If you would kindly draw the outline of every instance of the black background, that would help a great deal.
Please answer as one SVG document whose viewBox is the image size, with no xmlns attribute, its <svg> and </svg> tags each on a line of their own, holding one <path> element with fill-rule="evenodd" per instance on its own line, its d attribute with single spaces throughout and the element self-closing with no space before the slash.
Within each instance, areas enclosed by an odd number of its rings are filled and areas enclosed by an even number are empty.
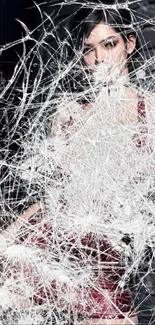
<svg viewBox="0 0 155 325">
<path fill-rule="evenodd" d="M 41 21 L 40 16 L 32 0 L 1 0 L 1 19 L 0 40 L 0 44 L 3 45 L 21 38 L 21 36 L 25 33 L 23 28 L 16 18 L 20 20 L 26 24 L 30 30 L 34 29 L 38 26 Z M 151 18 L 153 18 L 153 24 L 155 21 L 155 0 L 142 0 L 131 5 L 133 12 L 139 21 L 141 16 L 146 17 L 146 21 L 145 26 L 143 26 L 142 34 L 144 37 L 143 43 L 147 42 L 147 47 L 145 50 L 147 57 L 154 54 L 155 50 L 155 31 L 150 27 L 149 20 Z M 17 53 L 20 55 L 22 52 L 22 45 L 17 45 L 8 50 L 3 52 L 1 56 L 1 65 L 0 69 L 3 73 L 6 78 L 9 78 L 11 75 L 16 62 L 18 61 L 18 57 Z M 67 17 L 70 13 L 76 11 L 76 5 L 70 6 L 65 5 L 62 9 L 58 19 L 59 19 L 60 23 L 63 17 Z M 42 10 L 52 16 L 53 11 L 55 10 L 53 6 L 49 6 L 55 2 L 46 0 L 41 6 Z M 108 5 L 109 4 L 114 2 L 112 0 L 107 1 Z M 35 37 L 39 37 L 39 30 Z M 42 4 L 40 0 L 35 3 Z M 27 45 L 30 47 L 33 45 L 31 43 Z"/>
<path fill-rule="evenodd" d="M 30 30 L 37 28 L 41 21 L 37 9 L 35 8 L 32 0 L 1 0 L 1 15 L 0 44 L 1 46 L 21 38 L 21 37 L 25 32 L 21 25 L 16 19 L 17 18 L 26 24 Z M 147 58 L 155 54 L 155 28 L 150 27 L 149 19 L 152 19 L 152 23 L 155 23 L 155 0 L 143 0 L 132 5 L 133 12 L 139 21 L 142 17 L 146 17 L 146 22 L 143 26 L 141 35 L 143 44 L 148 43 L 144 50 Z M 140 324 L 155 324 L 153 309 L 155 305 L 155 292 L 154 294 L 155 273 L 152 272 L 147 276 L 145 285 L 140 287 L 141 294 L 134 293 L 137 298 L 137 305 L 141 305 L 140 320 Z M 4 79 L 9 79 L 11 76 L 16 63 L 19 59 L 18 55 L 22 54 L 22 45 L 17 45 L 4 52 L 1 56 L 1 62 L 0 71 L 3 73 Z M 75 5 L 73 6 L 67 6 L 62 9 L 58 19 L 60 23 L 63 18 L 68 16 L 70 13 L 75 11 L 76 7 Z M 42 5 L 41 8 L 51 16 L 54 10 L 47 0 L 46 4 Z M 40 30 L 36 30 L 36 38 L 40 38 Z M 11 150 L 17 151 L 17 146 L 13 143 Z M 2 144 L 2 137 L 4 140 L 5 132 L 1 136 L 1 146 Z M 6 121 L 2 121 L 0 128 L 2 128 L 2 124 L 5 126 Z M 30 48 L 34 45 L 29 42 L 28 47 Z M 7 138 L 8 140 L 9 135 L 8 133 Z M 143 299 L 145 303 L 142 303 Z"/>
</svg>

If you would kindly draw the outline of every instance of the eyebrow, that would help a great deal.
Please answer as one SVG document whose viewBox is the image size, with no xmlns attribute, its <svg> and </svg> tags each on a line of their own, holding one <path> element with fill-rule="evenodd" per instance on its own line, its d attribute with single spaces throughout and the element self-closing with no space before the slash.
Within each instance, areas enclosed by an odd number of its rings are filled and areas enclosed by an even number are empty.
<svg viewBox="0 0 155 325">
<path fill-rule="evenodd" d="M 116 36 L 118 35 L 112 35 L 106 38 L 107 39 L 103 39 L 98 43 L 100 44 L 106 42 L 111 39 L 114 38 L 118 37 Z M 93 47 L 93 45 L 88 43 L 87 45 L 85 42 L 85 47 L 89 47 L 87 48 L 92 47 Z"/>
</svg>

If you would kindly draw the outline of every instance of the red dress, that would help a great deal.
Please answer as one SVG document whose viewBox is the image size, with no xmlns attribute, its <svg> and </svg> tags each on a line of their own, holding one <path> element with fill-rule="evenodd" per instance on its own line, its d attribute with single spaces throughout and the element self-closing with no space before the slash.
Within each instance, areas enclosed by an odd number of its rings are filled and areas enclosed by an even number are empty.
<svg viewBox="0 0 155 325">
<path fill-rule="evenodd" d="M 34 229 L 30 228 L 26 235 L 21 235 L 16 242 L 17 246 L 27 242 L 30 247 L 38 248 L 41 252 L 46 254 L 46 250 L 52 250 L 53 244 L 59 248 L 60 254 L 56 252 L 55 257 L 55 262 L 61 264 L 60 255 L 64 256 L 69 253 L 68 261 L 72 266 L 73 273 L 78 274 L 77 266 L 86 271 L 90 272 L 90 276 L 87 277 L 86 285 L 83 283 L 80 287 L 80 282 L 74 289 L 74 298 L 71 302 L 63 300 L 59 295 L 59 291 L 56 280 L 51 281 L 50 287 L 45 285 L 46 284 L 40 282 L 39 275 L 36 275 L 31 267 L 25 264 L 25 276 L 29 277 L 32 285 L 33 282 L 34 290 L 34 294 L 31 298 L 34 305 L 44 305 L 48 299 L 49 308 L 53 309 L 55 308 L 59 309 L 59 312 L 71 312 L 74 314 L 78 315 L 79 319 L 94 318 L 109 318 L 113 319 L 118 318 L 124 318 L 124 314 L 129 316 L 133 313 L 134 307 L 131 293 L 127 285 L 122 285 L 123 276 L 125 272 L 125 268 L 122 261 L 121 254 L 108 240 L 107 237 L 98 238 L 94 234 L 90 233 L 81 238 L 79 247 L 81 248 L 77 250 L 76 243 L 74 236 L 65 242 L 59 238 L 59 242 L 55 242 L 52 226 L 48 224 L 41 225 L 40 234 L 35 231 L 35 227 L 42 218 L 41 212 L 29 220 L 31 226 L 34 225 Z M 145 120 L 145 107 L 143 98 L 140 98 L 138 104 L 138 119 L 144 126 L 142 129 L 142 140 L 135 136 L 136 144 L 138 148 L 142 148 L 145 144 L 145 135 L 146 131 Z M 68 298 L 69 296 L 70 289 L 68 284 L 64 283 L 61 287 L 61 293 L 68 292 Z M 14 276 L 17 277 L 17 273 L 21 270 L 19 264 L 14 269 Z M 30 237 L 32 242 L 26 240 Z"/>
<path fill-rule="evenodd" d="M 43 305 L 48 297 L 48 302 L 51 306 L 54 305 L 62 312 L 70 311 L 81 319 L 92 318 L 123 318 L 124 314 L 127 315 L 133 314 L 133 302 L 130 290 L 127 286 L 121 286 L 122 280 L 125 270 L 120 253 L 113 247 L 106 237 L 98 239 L 94 234 L 90 233 L 80 240 L 80 249 L 76 247 L 76 240 L 74 236 L 65 242 L 60 238 L 59 242 L 54 244 L 59 246 L 59 252 L 56 260 L 59 264 L 59 256 L 70 253 L 69 254 L 68 262 L 72 264 L 73 270 L 77 275 L 77 271 L 76 267 L 82 270 L 87 269 L 90 274 L 89 282 L 86 286 L 82 284 L 77 287 L 74 292 L 75 298 L 70 304 L 60 299 L 57 288 L 57 284 L 54 279 L 49 288 L 43 285 L 35 291 L 33 298 L 35 305 Z M 28 244 L 33 247 L 33 243 L 35 243 L 35 249 L 37 247 L 43 251 L 51 245 L 52 247 L 54 240 L 52 234 L 53 230 L 50 224 L 44 224 L 42 234 L 42 236 L 36 236 L 35 232 L 31 234 L 31 243 Z M 40 220 L 42 214 L 38 214 L 30 219 L 30 225 L 36 225 L 39 217 Z M 17 244 L 21 244 L 27 240 L 30 235 L 23 236 L 18 240 Z M 65 283 L 61 288 L 62 292 L 70 292 L 69 286 Z M 38 282 L 40 281 L 38 277 L 36 276 L 34 283 L 37 289 Z M 33 277 L 33 270 L 27 269 L 27 273 Z"/>
</svg>

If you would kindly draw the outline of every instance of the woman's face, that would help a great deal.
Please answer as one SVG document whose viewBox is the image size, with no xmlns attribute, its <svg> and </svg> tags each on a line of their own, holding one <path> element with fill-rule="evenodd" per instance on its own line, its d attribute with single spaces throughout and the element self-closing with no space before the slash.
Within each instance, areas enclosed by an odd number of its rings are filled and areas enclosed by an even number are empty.
<svg viewBox="0 0 155 325">
<path fill-rule="evenodd" d="M 88 68 L 95 71 L 99 63 L 102 63 L 102 65 L 107 66 L 111 69 L 115 67 L 119 68 L 122 73 L 124 74 L 128 73 L 127 62 L 127 56 L 131 54 L 135 50 L 136 40 L 134 35 L 130 35 L 127 42 L 124 41 L 123 37 L 110 26 L 105 24 L 102 22 L 95 26 L 89 35 L 85 40 L 84 49 L 84 61 Z"/>
</svg>

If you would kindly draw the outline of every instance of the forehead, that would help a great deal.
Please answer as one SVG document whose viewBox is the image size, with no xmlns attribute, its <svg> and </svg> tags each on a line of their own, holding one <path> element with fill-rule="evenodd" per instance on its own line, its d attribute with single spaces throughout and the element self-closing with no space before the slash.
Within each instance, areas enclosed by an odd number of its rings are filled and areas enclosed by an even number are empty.
<svg viewBox="0 0 155 325">
<path fill-rule="evenodd" d="M 95 44 L 99 42 L 101 41 L 99 40 L 103 40 L 107 38 L 112 36 L 116 36 L 116 34 L 119 38 L 119 34 L 115 31 L 115 29 L 110 26 L 103 23 L 100 23 L 94 27 L 89 35 L 85 40 L 85 44 Z"/>
</svg>

